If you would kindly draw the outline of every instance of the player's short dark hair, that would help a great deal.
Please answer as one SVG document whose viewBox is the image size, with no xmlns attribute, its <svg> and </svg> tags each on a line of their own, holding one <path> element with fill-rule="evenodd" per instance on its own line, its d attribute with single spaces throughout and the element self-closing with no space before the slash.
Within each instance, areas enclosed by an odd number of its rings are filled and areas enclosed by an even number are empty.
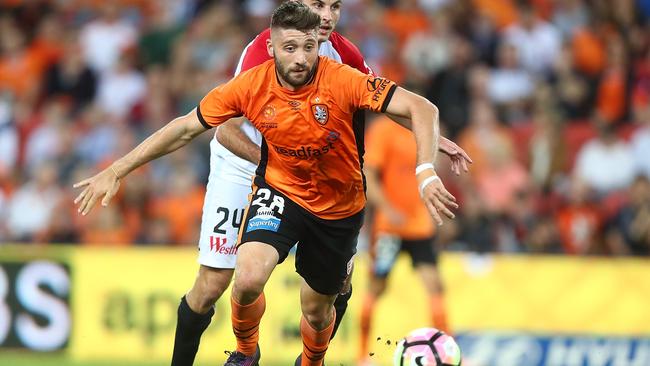
<svg viewBox="0 0 650 366">
<path fill-rule="evenodd" d="M 318 28 L 321 20 L 319 15 L 313 12 L 304 3 L 297 1 L 285 1 L 274 10 L 271 19 L 271 28 L 294 29 L 304 32 L 312 31 Z"/>
</svg>

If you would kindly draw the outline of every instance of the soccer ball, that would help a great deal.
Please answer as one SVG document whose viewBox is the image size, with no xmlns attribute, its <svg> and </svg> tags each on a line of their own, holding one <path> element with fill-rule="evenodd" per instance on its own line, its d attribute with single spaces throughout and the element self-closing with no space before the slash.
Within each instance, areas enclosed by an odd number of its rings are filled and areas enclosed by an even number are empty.
<svg viewBox="0 0 650 366">
<path fill-rule="evenodd" d="M 433 328 L 420 328 L 411 332 L 403 339 L 398 344 L 394 354 L 394 366 L 461 366 L 461 355 L 460 348 L 452 337 L 437 329 Z"/>
</svg>

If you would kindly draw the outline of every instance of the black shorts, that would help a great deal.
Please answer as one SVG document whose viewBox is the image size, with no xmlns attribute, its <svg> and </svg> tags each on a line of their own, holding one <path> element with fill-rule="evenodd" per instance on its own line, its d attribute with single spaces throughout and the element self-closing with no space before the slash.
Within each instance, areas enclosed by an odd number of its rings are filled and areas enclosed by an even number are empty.
<svg viewBox="0 0 650 366">
<path fill-rule="evenodd" d="M 349 217 L 338 220 L 325 220 L 312 214 L 261 180 L 257 178 L 247 213 L 240 229 L 241 235 L 239 243 L 256 241 L 272 245 L 279 253 L 279 263 L 283 262 L 294 245 L 298 243 L 295 261 L 296 271 L 302 276 L 312 289 L 322 294 L 331 295 L 339 293 L 346 278 L 351 272 L 352 258 L 356 252 L 357 238 L 363 222 L 363 210 Z"/>
<path fill-rule="evenodd" d="M 390 234 L 380 233 L 376 236 L 373 251 L 373 262 L 372 271 L 375 277 L 386 278 L 392 269 L 401 251 L 406 251 L 410 255 L 413 267 L 415 267 L 420 264 L 437 264 L 437 255 L 433 245 L 433 237 L 414 240 L 403 239 L 398 236 Z"/>
</svg>

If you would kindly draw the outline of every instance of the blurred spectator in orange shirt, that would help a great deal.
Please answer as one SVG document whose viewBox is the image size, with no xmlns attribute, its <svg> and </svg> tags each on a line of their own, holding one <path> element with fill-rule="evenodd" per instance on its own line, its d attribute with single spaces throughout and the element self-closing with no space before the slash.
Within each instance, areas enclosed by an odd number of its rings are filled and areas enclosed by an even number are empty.
<svg viewBox="0 0 650 366">
<path fill-rule="evenodd" d="M 47 60 L 43 58 L 43 54 L 28 46 L 25 37 L 20 31 L 12 22 L 4 21 L 0 21 L 0 91 L 4 90 L 9 92 L 18 97 L 25 97 L 32 99 L 37 96 L 38 90 L 40 86 L 40 82 Z"/>
<path fill-rule="evenodd" d="M 490 153 L 498 149 L 504 149 L 509 152 L 513 151 L 511 138 L 508 130 L 501 126 L 497 120 L 493 106 L 488 102 L 484 100 L 474 100 L 470 108 L 470 125 L 459 135 L 459 144 L 473 159 L 471 178 L 476 179 L 491 168 Z"/>
<path fill-rule="evenodd" d="M 397 0 L 395 6 L 386 9 L 383 18 L 383 22 L 391 34 L 396 35 L 398 44 L 402 46 L 413 33 L 426 31 L 430 26 L 429 21 L 425 13 L 418 7 L 417 0 Z"/>
<path fill-rule="evenodd" d="M 572 182 L 569 194 L 567 206 L 561 209 L 556 216 L 557 223 L 564 250 L 568 254 L 578 255 L 591 254 L 597 250 L 597 236 L 602 224 L 602 218 L 597 206 L 590 202 L 590 188 L 585 182 L 576 177 Z"/>
<path fill-rule="evenodd" d="M 599 116 L 609 123 L 617 122 L 625 116 L 627 105 L 627 59 L 625 46 L 621 37 L 611 37 L 610 41 L 607 48 L 608 54 L 607 66 L 600 82 L 597 93 L 596 110 Z"/>
<path fill-rule="evenodd" d="M 198 242 L 199 225 L 202 212 L 204 190 L 196 185 L 196 173 L 187 167 L 176 166 L 173 175 L 169 176 L 169 181 L 165 182 L 165 186 L 168 190 L 164 196 L 154 198 L 152 205 L 152 217 L 159 218 L 165 220 L 169 223 L 171 238 L 174 244 L 191 245 Z"/>
</svg>

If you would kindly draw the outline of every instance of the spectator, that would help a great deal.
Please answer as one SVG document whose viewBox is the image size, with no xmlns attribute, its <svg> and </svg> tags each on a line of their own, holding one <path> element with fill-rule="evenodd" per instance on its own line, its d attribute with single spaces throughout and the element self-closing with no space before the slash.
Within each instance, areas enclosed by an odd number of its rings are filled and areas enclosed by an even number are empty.
<svg viewBox="0 0 650 366">
<path fill-rule="evenodd" d="M 634 156 L 630 147 L 627 143 L 619 138 L 616 134 L 613 126 L 601 122 L 596 124 L 595 128 L 598 130 L 598 136 L 584 144 L 578 153 L 575 167 L 574 168 L 574 175 L 601 195 L 624 189 L 632 183 L 635 173 L 634 160 Z"/>
<path fill-rule="evenodd" d="M 512 45 L 507 43 L 503 43 L 499 46 L 497 60 L 497 67 L 491 71 L 488 83 L 488 94 L 492 102 L 501 108 L 502 114 L 507 122 L 522 120 L 524 115 L 524 110 L 534 90 L 534 84 L 530 74 L 520 67 L 519 63 L 518 50 Z"/>
<path fill-rule="evenodd" d="M 637 110 L 637 120 L 640 125 L 638 130 L 635 133 L 631 141 L 631 145 L 636 167 L 637 174 L 644 175 L 650 179 L 650 103 L 644 107 Z"/>
<path fill-rule="evenodd" d="M 521 2 L 519 8 L 519 21 L 509 27 L 505 31 L 505 41 L 513 45 L 517 50 L 521 64 L 527 71 L 535 73 L 544 73 L 548 72 L 560 50 L 561 44 L 561 38 L 560 34 L 554 26 L 538 17 L 533 7 L 527 2 Z"/>
<path fill-rule="evenodd" d="M 8 97 L 0 97 L 0 171 L 7 170 L 11 170 L 16 166 L 18 159 L 18 132 L 13 120 L 12 107 Z"/>
<path fill-rule="evenodd" d="M 72 35 L 65 41 L 64 51 L 60 60 L 49 68 L 45 75 L 44 86 L 44 97 L 49 98 L 65 96 L 70 99 L 74 111 L 80 110 L 93 100 L 95 96 L 97 85 L 97 76 L 84 62 L 80 47 L 76 38 Z"/>
<path fill-rule="evenodd" d="M 21 242 L 39 242 L 44 240 L 57 206 L 63 197 L 56 181 L 58 167 L 54 161 L 43 161 L 32 169 L 33 179 L 22 186 L 9 198 L 7 217 L 7 228 L 10 240 Z"/>
<path fill-rule="evenodd" d="M 579 255 L 592 254 L 596 252 L 598 247 L 598 233 L 601 228 L 603 219 L 591 196 L 591 190 L 589 186 L 579 178 L 574 178 L 571 185 L 571 189 L 567 197 L 568 201 L 567 205 L 560 210 L 556 217 L 557 224 L 565 253 L 575 255 Z"/>
<path fill-rule="evenodd" d="M 97 103 L 100 108 L 110 116 L 119 120 L 123 120 L 128 117 L 138 103 L 142 102 L 145 97 L 147 92 L 146 81 L 142 73 L 134 67 L 134 56 L 125 52 L 119 59 L 113 70 L 105 72 L 100 81 L 97 98 Z"/>
<path fill-rule="evenodd" d="M 650 182 L 648 178 L 644 176 L 640 176 L 635 179 L 630 190 L 629 199 L 629 203 L 622 208 L 611 221 L 606 239 L 607 245 L 613 255 L 631 255 L 650 256 Z"/>
<path fill-rule="evenodd" d="M 440 109 L 440 118 L 444 123 L 449 135 L 454 139 L 463 128 L 464 128 L 468 120 L 469 98 L 469 70 L 473 57 L 471 46 L 467 40 L 458 36 L 454 36 L 451 41 L 451 59 L 449 67 L 436 74 L 428 85 L 424 95 L 435 104 L 447 106 L 444 108 Z"/>
<path fill-rule="evenodd" d="M 131 25 L 120 18 L 120 8 L 114 1 L 102 2 L 99 18 L 85 25 L 81 30 L 80 37 L 83 54 L 88 65 L 100 75 L 113 69 L 123 53 L 135 44 L 138 36 L 137 30 Z"/>
</svg>

